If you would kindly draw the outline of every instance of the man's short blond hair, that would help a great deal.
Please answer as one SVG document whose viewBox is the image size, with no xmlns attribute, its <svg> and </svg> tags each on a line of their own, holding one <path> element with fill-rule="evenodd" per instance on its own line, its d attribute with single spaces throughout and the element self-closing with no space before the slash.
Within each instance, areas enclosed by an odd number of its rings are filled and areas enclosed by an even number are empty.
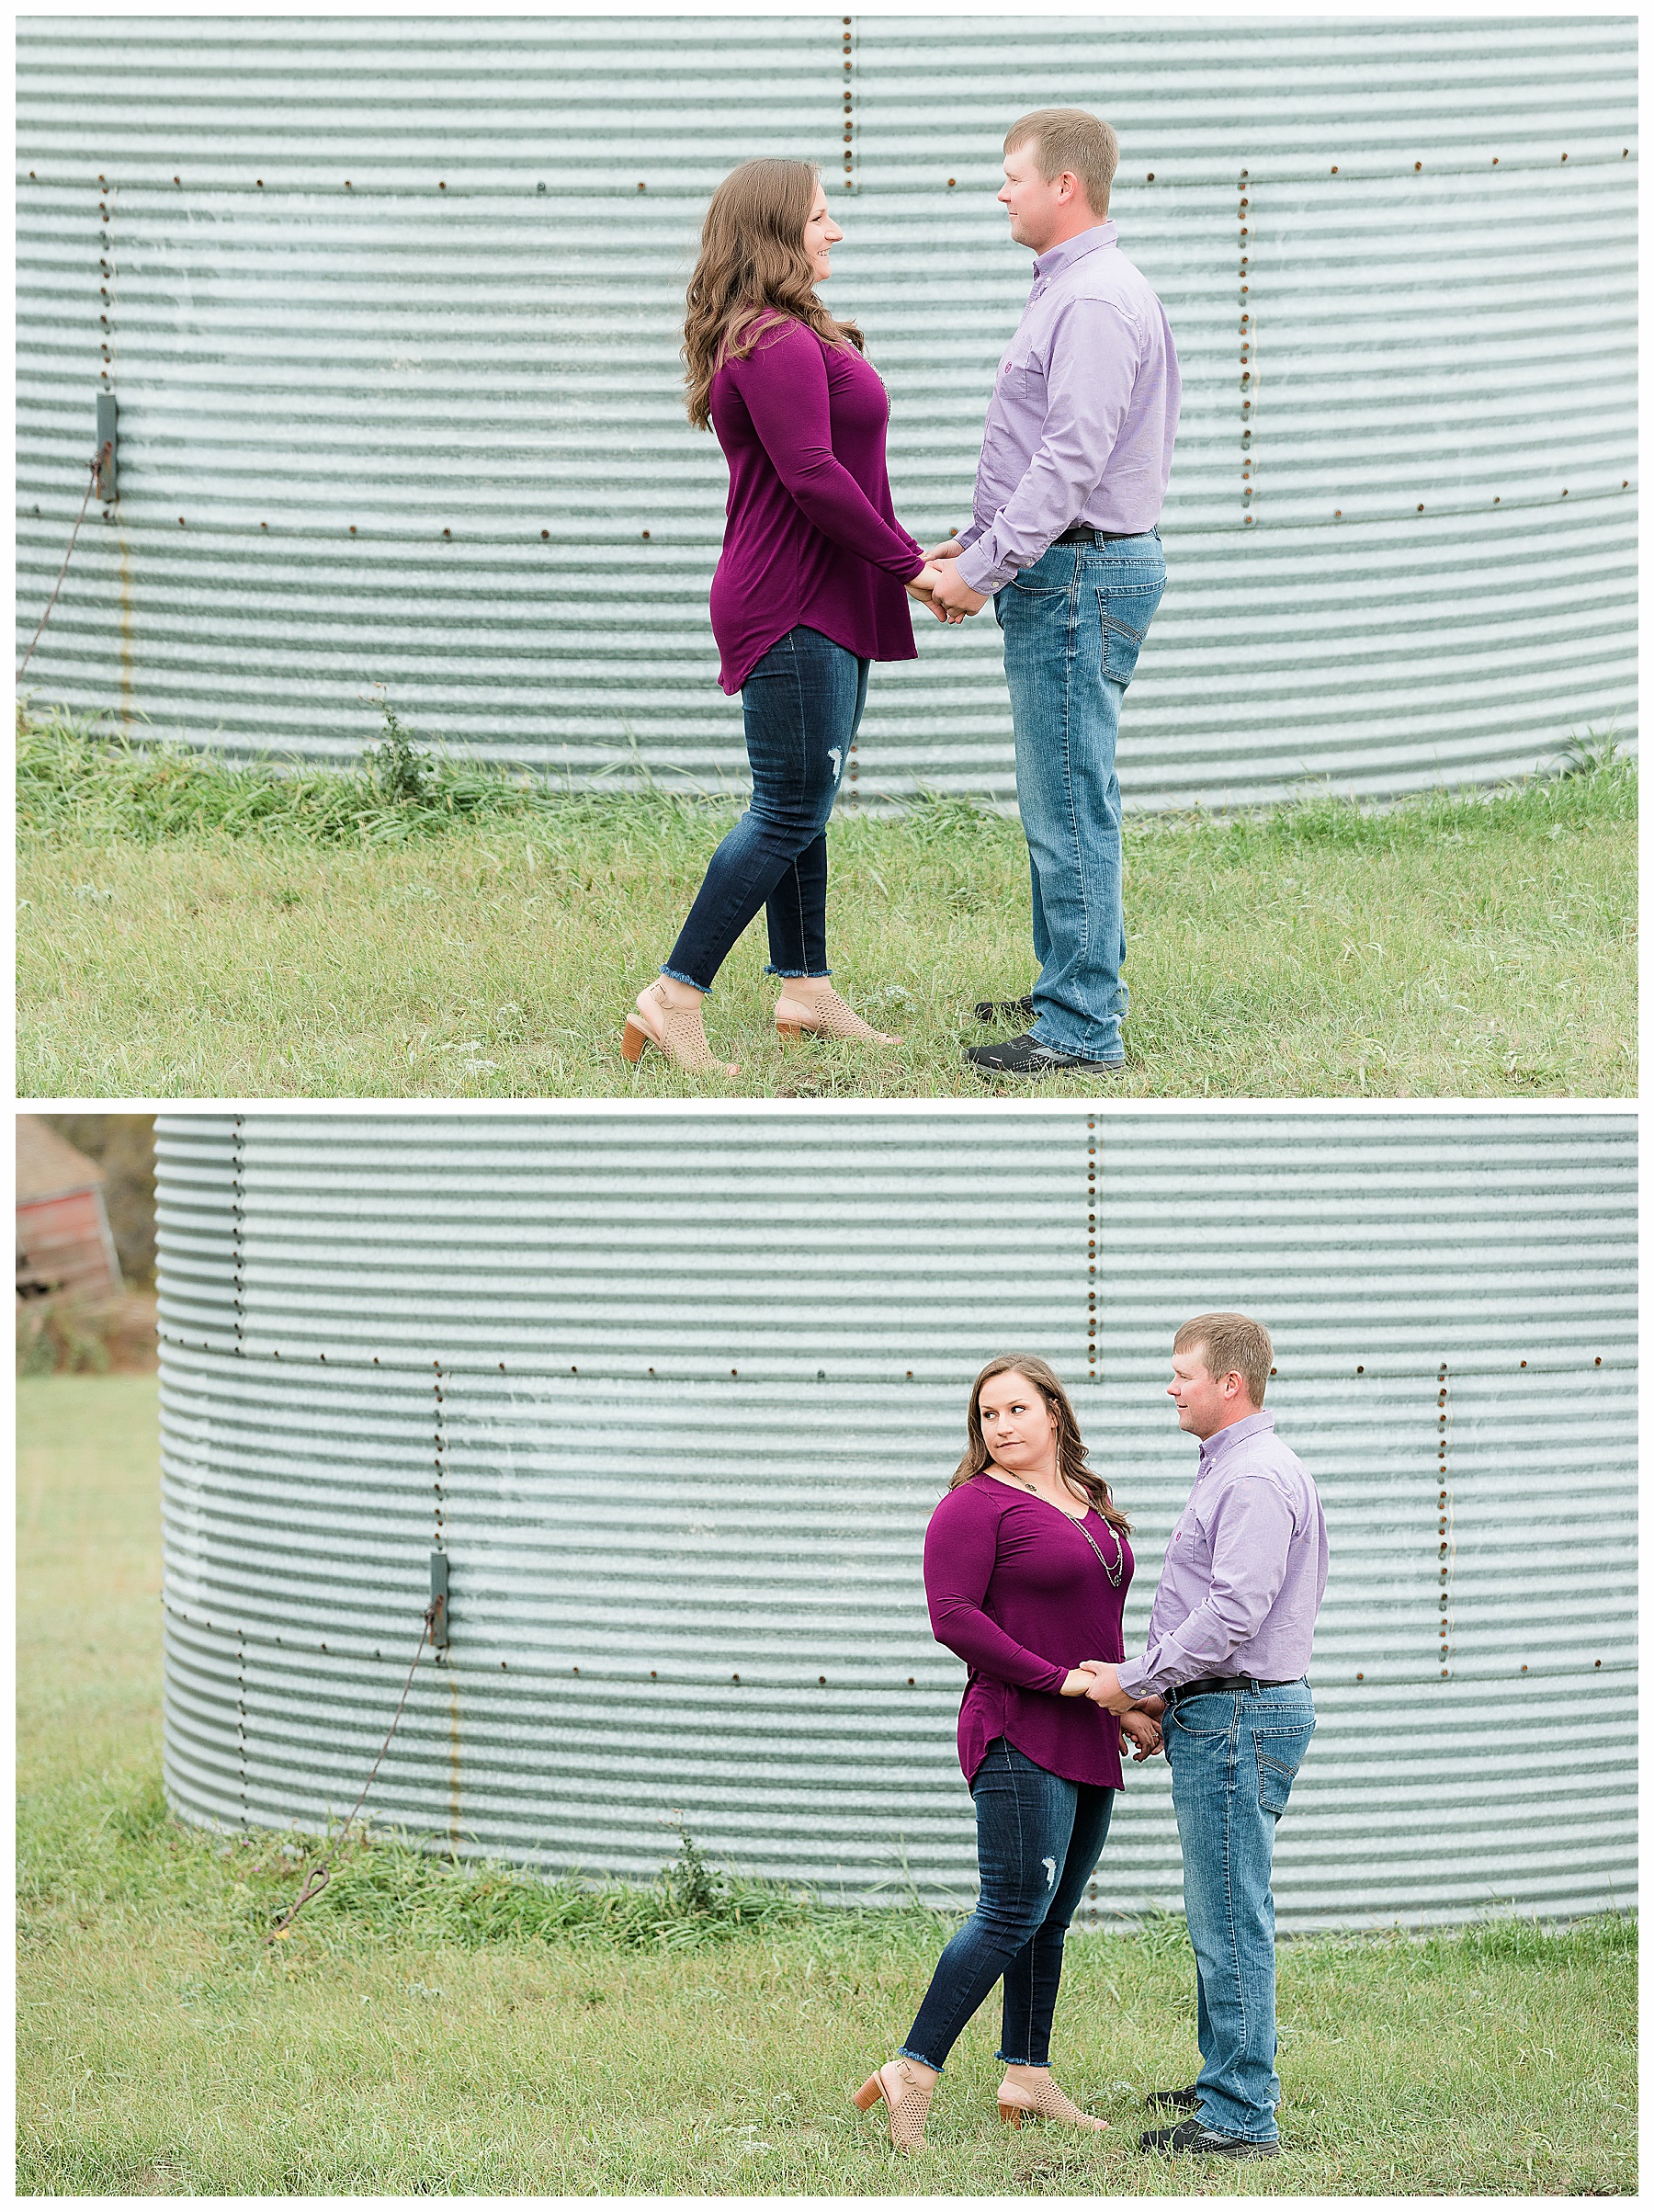
<svg viewBox="0 0 1654 2212">
<path fill-rule="evenodd" d="M 1101 219 L 1107 214 L 1112 182 L 1118 165 L 1119 149 L 1116 135 L 1109 124 L 1087 111 L 1076 108 L 1055 108 L 1030 112 L 1017 119 L 1005 136 L 1002 152 L 1007 154 L 1034 141 L 1037 170 L 1048 182 L 1054 182 L 1066 169 L 1081 181 L 1092 211 Z"/>
<path fill-rule="evenodd" d="M 1268 1333 L 1259 1322 L 1239 1312 L 1212 1312 L 1186 1321 L 1176 1333 L 1173 1351 L 1180 1355 L 1202 1350 L 1207 1373 L 1218 1382 L 1232 1372 L 1240 1374 L 1252 1406 L 1263 1406 L 1273 1362 L 1273 1345 Z"/>
</svg>

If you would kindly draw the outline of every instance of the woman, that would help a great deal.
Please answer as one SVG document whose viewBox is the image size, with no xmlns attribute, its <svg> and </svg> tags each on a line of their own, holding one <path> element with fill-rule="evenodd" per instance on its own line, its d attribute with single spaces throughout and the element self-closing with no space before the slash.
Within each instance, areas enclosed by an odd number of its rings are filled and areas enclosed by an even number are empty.
<svg viewBox="0 0 1654 2212">
<path fill-rule="evenodd" d="M 1129 1737 L 1141 1759 L 1159 1748 L 1160 1729 L 1137 1711 L 1117 1722 L 1086 1696 L 1093 1678 L 1079 1662 L 1124 1655 L 1120 1618 L 1134 1568 L 1126 1519 L 1088 1462 L 1071 1405 L 1054 1370 L 1037 1357 L 1000 1357 L 977 1378 L 968 1414 L 968 1449 L 927 1528 L 923 1571 L 934 1633 L 970 1669 L 958 1721 L 958 1755 L 977 1809 L 980 1900 L 945 1949 L 901 2052 L 870 2077 L 853 2100 L 864 2112 L 883 2097 L 893 2143 L 905 2151 L 920 2149 L 931 2094 L 954 2041 L 998 1980 L 1003 1981 L 999 2114 L 1015 2127 L 1030 2113 L 1093 2130 L 1107 2127 L 1077 2108 L 1050 2078 L 1048 2046 L 1067 1927 L 1098 1859 L 1121 1778 L 1120 1743 Z"/>
<path fill-rule="evenodd" d="M 700 255 L 688 287 L 684 351 L 691 422 L 714 429 L 731 469 L 726 532 L 709 602 L 724 692 L 741 692 L 753 790 L 750 809 L 719 847 L 659 981 L 640 993 L 624 1028 L 623 1053 L 634 1063 L 650 1043 L 686 1070 L 716 1069 L 702 1030 L 702 1003 L 725 956 L 761 907 L 766 908 L 771 972 L 783 980 L 774 1019 L 783 1036 L 878 1037 L 832 988 L 825 953 L 826 824 L 864 707 L 869 662 L 916 657 L 905 591 L 925 600 L 939 573 L 895 519 L 884 459 L 889 400 L 855 323 L 834 321 L 816 296 L 840 237 L 815 168 L 800 160 L 758 159 L 738 166 L 715 191 L 703 225 Z"/>
</svg>

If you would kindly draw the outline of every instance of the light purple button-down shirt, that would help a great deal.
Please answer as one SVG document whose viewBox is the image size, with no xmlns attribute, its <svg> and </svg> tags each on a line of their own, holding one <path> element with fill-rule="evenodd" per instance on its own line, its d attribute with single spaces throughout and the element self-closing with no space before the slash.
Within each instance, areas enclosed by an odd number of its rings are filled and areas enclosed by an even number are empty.
<svg viewBox="0 0 1654 2212">
<path fill-rule="evenodd" d="M 1139 1697 L 1207 1675 L 1245 1675 L 1267 1681 L 1294 1681 L 1309 1668 L 1314 1626 L 1327 1580 L 1329 1548 L 1324 1516 L 1316 1486 L 1294 1453 L 1275 1436 L 1273 1413 L 1258 1412 L 1223 1429 L 1203 1443 L 1195 1481 L 1168 1545 L 1151 1614 L 1145 1654 L 1117 1667 L 1121 1686 Z"/>
<path fill-rule="evenodd" d="M 1000 365 L 985 425 L 970 527 L 960 534 L 959 578 L 976 592 L 996 592 L 1076 522 L 1120 534 L 1146 533 L 1157 524 L 1165 497 L 1182 395 L 1176 353 L 1163 308 L 1145 278 L 1119 250 L 1115 221 L 1107 220 L 1051 249 L 1035 261 L 1036 279 L 1021 323 Z"/>
</svg>

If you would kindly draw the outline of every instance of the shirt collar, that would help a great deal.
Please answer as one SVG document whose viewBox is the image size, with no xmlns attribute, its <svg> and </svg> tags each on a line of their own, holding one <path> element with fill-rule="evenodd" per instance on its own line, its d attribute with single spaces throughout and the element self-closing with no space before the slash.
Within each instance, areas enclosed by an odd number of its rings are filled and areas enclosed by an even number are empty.
<svg viewBox="0 0 1654 2212">
<path fill-rule="evenodd" d="M 1083 256 L 1117 242 L 1117 227 L 1113 219 L 1108 219 L 1063 242 L 1035 259 L 1034 269 L 1037 277 L 1048 279 Z"/>
<path fill-rule="evenodd" d="M 1274 1414 L 1269 1412 L 1257 1412 L 1217 1432 L 1214 1435 L 1202 1442 L 1200 1448 L 1200 1471 L 1204 1473 L 1216 1464 L 1234 1444 L 1255 1435 L 1273 1432 L 1274 1426 Z"/>
</svg>

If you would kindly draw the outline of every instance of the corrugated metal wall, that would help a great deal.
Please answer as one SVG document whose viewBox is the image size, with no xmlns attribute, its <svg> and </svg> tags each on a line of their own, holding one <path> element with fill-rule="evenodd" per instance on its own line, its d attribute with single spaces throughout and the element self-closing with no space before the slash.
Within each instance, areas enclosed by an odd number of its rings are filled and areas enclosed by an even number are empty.
<svg viewBox="0 0 1654 2212">
<path fill-rule="evenodd" d="M 922 1114 L 164 1117 L 159 1125 L 167 1790 L 185 1816 L 212 1824 L 314 1825 L 346 1809 L 379 1743 L 416 1636 L 433 1544 L 450 1557 L 453 1647 L 425 1665 L 372 1799 L 378 1819 L 544 1867 L 645 1877 L 671 1855 L 678 1816 L 714 1856 L 847 1896 L 967 1898 L 974 1869 L 972 1816 L 952 1749 L 961 1668 L 930 1639 L 919 1572 L 923 1528 L 962 1446 L 963 1395 L 979 1363 L 1006 1345 L 1042 1351 L 1076 1387 L 1088 1438 L 1137 1525 L 1127 1646 L 1139 1649 L 1162 1549 L 1195 1464 L 1161 1396 L 1172 1331 L 1192 1310 L 1239 1303 L 1268 1319 L 1279 1356 L 1270 1403 L 1323 1488 L 1335 1551 L 1313 1673 L 1322 1724 L 1281 1835 L 1277 1891 L 1286 1925 L 1448 1921 L 1500 1905 L 1566 1914 L 1635 1896 L 1635 1119 L 1628 1115 L 1188 1115 L 937 1111 Z M 1177 1902 L 1180 1871 L 1163 1767 L 1134 1771 L 1092 1899 L 1105 1914 Z"/>
<path fill-rule="evenodd" d="M 899 512 L 923 536 L 965 520 L 988 385 L 1029 280 L 993 200 L 1004 123 L 1036 105 L 1089 104 L 1121 130 L 1120 235 L 1166 300 L 1184 359 L 1185 411 L 1164 529 L 1172 582 L 1128 708 L 1121 757 L 1128 805 L 1261 800 L 1311 777 L 1367 795 L 1510 774 L 1552 756 L 1571 732 L 1634 725 L 1636 26 L 1629 17 L 1273 24 L 973 19 L 968 41 L 939 42 L 931 18 L 37 18 L 19 25 L 19 618 L 28 641 L 82 493 L 99 384 L 121 402 L 121 500 L 88 535 L 28 677 L 42 697 L 148 717 L 151 733 L 346 758 L 375 734 L 374 684 L 426 735 L 584 780 L 638 772 L 711 789 L 742 781 L 739 708 L 718 693 L 705 598 L 721 533 L 722 459 L 684 422 L 678 391 L 682 291 L 707 194 L 738 158 L 790 152 L 821 161 L 847 233 L 830 300 L 862 321 L 892 394 L 891 471 Z M 850 782 L 860 796 L 1014 788 L 998 637 L 990 617 L 948 632 L 920 618 L 920 660 L 878 670 Z"/>
</svg>

